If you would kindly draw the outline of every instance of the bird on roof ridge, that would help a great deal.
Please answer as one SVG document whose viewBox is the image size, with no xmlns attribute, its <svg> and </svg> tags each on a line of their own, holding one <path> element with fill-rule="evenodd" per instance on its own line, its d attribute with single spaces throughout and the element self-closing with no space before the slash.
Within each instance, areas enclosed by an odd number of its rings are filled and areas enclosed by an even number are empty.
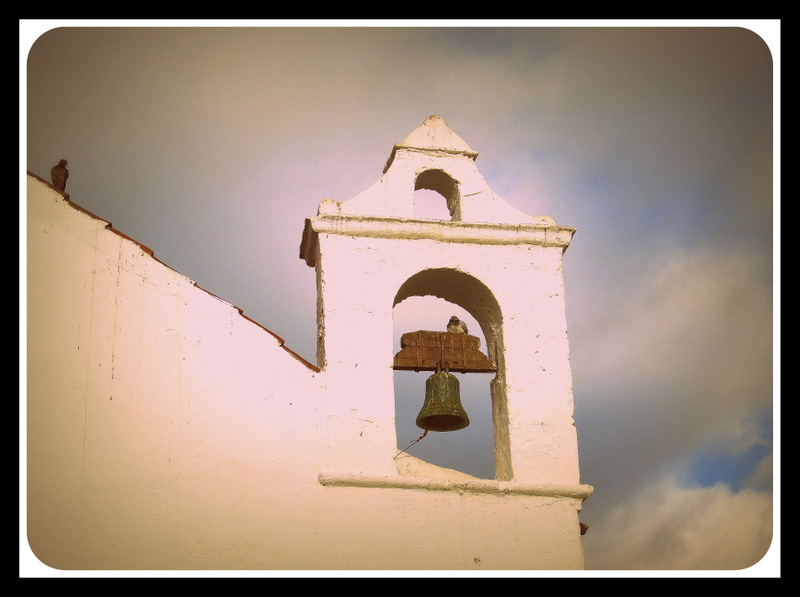
<svg viewBox="0 0 800 597">
<path fill-rule="evenodd" d="M 53 185 L 62 192 L 66 190 L 67 181 L 69 177 L 69 172 L 67 168 L 68 163 L 66 159 L 61 159 L 58 164 L 51 169 L 51 180 Z"/>
</svg>

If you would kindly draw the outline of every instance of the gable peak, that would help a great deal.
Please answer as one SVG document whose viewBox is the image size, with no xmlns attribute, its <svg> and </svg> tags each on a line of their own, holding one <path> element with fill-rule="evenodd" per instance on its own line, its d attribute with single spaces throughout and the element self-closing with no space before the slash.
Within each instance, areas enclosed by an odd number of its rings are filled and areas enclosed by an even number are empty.
<svg viewBox="0 0 800 597">
<path fill-rule="evenodd" d="M 466 155 L 474 160 L 479 153 L 474 150 L 460 137 L 451 129 L 440 115 L 434 114 L 428 118 L 414 130 L 400 143 L 396 143 L 387 164 L 387 168 L 393 160 L 395 154 L 398 149 L 408 149 L 426 151 L 435 151 Z"/>
</svg>

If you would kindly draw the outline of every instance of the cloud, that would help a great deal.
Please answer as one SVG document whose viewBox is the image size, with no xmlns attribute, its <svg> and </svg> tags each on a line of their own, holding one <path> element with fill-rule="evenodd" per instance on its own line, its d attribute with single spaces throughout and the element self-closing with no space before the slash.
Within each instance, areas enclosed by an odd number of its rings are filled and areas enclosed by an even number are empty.
<svg viewBox="0 0 800 597">
<path fill-rule="evenodd" d="M 592 524 L 583 542 L 587 556 L 586 569 L 593 570 L 741 570 L 757 564 L 771 546 L 773 514 L 771 493 L 749 490 L 733 493 L 724 483 L 709 487 L 682 487 L 674 476 L 664 475 L 661 479 L 608 511 L 602 519 Z"/>
<path fill-rule="evenodd" d="M 642 447 L 646 453 L 649 444 L 663 461 L 682 453 L 716 432 L 771 406 L 773 396 L 772 379 L 772 292 L 761 280 L 762 258 L 745 251 L 737 253 L 714 253 L 700 246 L 694 250 L 675 252 L 646 261 L 635 276 L 618 277 L 594 290 L 589 283 L 574 280 L 570 292 L 581 293 L 581 299 L 570 302 L 570 334 L 577 409 L 581 416 L 583 444 L 599 435 L 597 419 L 615 426 L 617 441 L 624 441 L 625 434 L 637 435 L 637 428 L 648 429 L 649 439 Z"/>
<path fill-rule="evenodd" d="M 772 290 L 763 277 L 764 255 L 743 249 L 727 252 L 703 244 L 643 258 L 634 275 L 623 274 L 599 285 L 573 280 L 569 290 L 581 299 L 568 301 L 576 409 L 583 481 L 595 486 L 595 493 L 585 502 L 582 520 L 591 524 L 593 536 L 584 542 L 588 568 L 741 568 L 756 562 L 765 548 L 765 535 L 772 527 L 767 512 L 772 486 Z"/>
<path fill-rule="evenodd" d="M 671 252 L 640 260 L 633 273 L 618 272 L 593 293 L 592 284 L 573 277 L 573 292 L 585 291 L 587 300 L 574 301 L 570 316 L 574 336 L 573 349 L 580 360 L 580 373 L 599 382 L 613 382 L 612 372 L 624 372 L 625 380 L 642 388 L 650 386 L 693 388 L 692 396 L 685 396 L 692 403 L 708 403 L 716 407 L 723 398 L 728 411 L 742 403 L 768 404 L 771 398 L 772 332 L 772 289 L 765 284 L 763 267 L 771 267 L 762 254 L 744 249 L 727 252 L 703 244 L 687 249 L 675 247 Z M 610 267 L 599 265 L 608 274 Z"/>
</svg>

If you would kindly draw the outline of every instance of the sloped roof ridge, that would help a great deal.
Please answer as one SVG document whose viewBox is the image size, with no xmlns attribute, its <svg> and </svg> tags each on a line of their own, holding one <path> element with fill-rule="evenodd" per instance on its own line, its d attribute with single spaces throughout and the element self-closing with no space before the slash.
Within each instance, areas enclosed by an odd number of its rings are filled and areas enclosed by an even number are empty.
<svg viewBox="0 0 800 597">
<path fill-rule="evenodd" d="M 181 273 L 155 257 L 153 250 L 135 240 L 116 229 L 112 225 L 109 221 L 102 218 L 73 202 L 68 194 L 55 187 L 49 182 L 31 171 L 27 171 L 28 176 L 34 178 L 62 195 L 68 204 L 74 209 L 81 212 L 98 221 L 105 223 L 105 228 L 123 238 L 132 242 L 138 246 L 149 256 L 163 266 L 177 273 Z M 275 338 L 278 342 L 279 346 L 300 362 L 313 371 L 320 372 L 320 368 L 314 365 L 286 346 L 283 338 L 251 318 L 244 314 L 243 310 L 198 285 L 195 281 L 192 280 L 192 285 L 207 294 L 217 299 L 229 304 L 245 319 L 262 329 Z"/>
</svg>

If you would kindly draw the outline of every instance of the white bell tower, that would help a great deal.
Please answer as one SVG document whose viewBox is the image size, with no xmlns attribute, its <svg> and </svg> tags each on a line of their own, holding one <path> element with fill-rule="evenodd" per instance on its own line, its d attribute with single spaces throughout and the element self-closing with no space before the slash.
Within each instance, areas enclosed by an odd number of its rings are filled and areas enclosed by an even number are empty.
<svg viewBox="0 0 800 597">
<path fill-rule="evenodd" d="M 561 260 L 575 229 L 556 225 L 550 217 L 525 215 L 495 194 L 476 168 L 477 153 L 447 126 L 441 117 L 435 114 L 394 147 L 379 181 L 347 201 L 321 200 L 316 217 L 307 218 L 299 256 L 317 272 L 318 361 L 326 385 L 327 465 L 330 470 L 366 478 L 392 478 L 398 475 L 393 366 L 398 347 L 393 345 L 393 307 L 407 297 L 432 295 L 461 306 L 478 321 L 486 341 L 485 354 L 496 367 L 491 392 L 496 468 L 495 482 L 523 486 L 556 485 L 577 488 L 577 496 L 592 492 L 580 483 Z M 414 192 L 426 188 L 442 194 L 450 215 L 448 220 L 421 219 L 415 213 Z"/>
</svg>

